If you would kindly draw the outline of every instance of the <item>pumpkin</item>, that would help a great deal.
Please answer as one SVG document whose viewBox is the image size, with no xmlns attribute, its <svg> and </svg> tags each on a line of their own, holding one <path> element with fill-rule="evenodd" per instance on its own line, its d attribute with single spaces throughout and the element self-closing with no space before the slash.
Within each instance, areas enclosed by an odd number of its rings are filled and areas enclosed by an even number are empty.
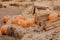
<svg viewBox="0 0 60 40">
<path fill-rule="evenodd" d="M 21 26 L 24 28 L 29 27 L 29 25 L 27 21 L 25 20 L 26 21 L 21 22 Z"/>
<path fill-rule="evenodd" d="M 8 27 L 8 25 L 3 25 L 1 28 L 1 32 L 4 36 L 6 33 L 6 31 Z"/>
<path fill-rule="evenodd" d="M 12 19 L 11 22 L 11 24 L 17 24 L 18 20 L 16 19 Z"/>
<path fill-rule="evenodd" d="M 4 16 L 3 19 L 4 24 L 5 23 L 9 20 L 10 16 Z"/>
<path fill-rule="evenodd" d="M 35 19 L 28 19 L 27 21 L 29 25 L 31 25 L 35 24 Z"/>
<path fill-rule="evenodd" d="M 25 20 L 21 19 L 19 20 L 18 21 L 18 25 L 22 25 L 20 24 Z"/>
<path fill-rule="evenodd" d="M 5 8 L 7 7 L 7 4 L 2 4 L 2 7 Z"/>
<path fill-rule="evenodd" d="M 51 13 L 50 13 L 48 17 L 50 21 L 51 20 L 58 18 L 58 13 L 54 12 L 53 12 Z"/>
</svg>

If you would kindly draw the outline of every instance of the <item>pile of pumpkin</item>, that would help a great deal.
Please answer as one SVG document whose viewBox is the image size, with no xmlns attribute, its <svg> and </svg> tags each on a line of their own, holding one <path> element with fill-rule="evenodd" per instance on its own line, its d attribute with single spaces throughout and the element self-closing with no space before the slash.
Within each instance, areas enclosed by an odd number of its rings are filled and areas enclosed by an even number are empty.
<svg viewBox="0 0 60 40">
<path fill-rule="evenodd" d="M 4 16 L 3 18 L 3 22 L 6 24 L 2 26 L 1 29 L 1 34 L 6 34 L 6 29 L 7 31 L 8 26 L 7 22 L 11 19 L 11 21 L 12 26 L 13 25 L 17 25 L 24 28 L 27 28 L 31 25 L 36 24 L 35 19 L 34 18 L 28 19 L 26 18 L 22 15 L 18 15 L 14 18 L 16 19 L 12 19 L 11 18 L 12 16 Z M 54 13 L 49 14 L 48 18 L 50 19 L 48 20 L 52 20 L 58 18 L 58 14 L 54 12 Z"/>
<path fill-rule="evenodd" d="M 10 23 L 12 24 L 10 25 L 17 25 L 22 27 L 25 28 L 29 27 L 31 25 L 35 24 L 35 19 L 34 18 L 30 19 L 25 18 L 23 15 L 18 15 L 14 18 L 12 20 L 11 17 L 12 16 L 5 16 L 3 17 L 3 21 L 5 25 L 4 24 L 1 28 L 1 32 L 2 34 L 6 34 L 6 29 L 7 31 L 8 26 L 7 22 L 11 19 Z"/>
</svg>

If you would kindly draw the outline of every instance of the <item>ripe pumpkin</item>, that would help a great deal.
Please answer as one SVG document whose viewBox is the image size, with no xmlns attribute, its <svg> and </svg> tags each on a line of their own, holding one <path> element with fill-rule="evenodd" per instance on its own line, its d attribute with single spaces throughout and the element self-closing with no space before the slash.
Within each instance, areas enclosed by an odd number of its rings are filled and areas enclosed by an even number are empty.
<svg viewBox="0 0 60 40">
<path fill-rule="evenodd" d="M 50 13 L 52 14 L 48 14 L 50 15 L 48 16 L 49 20 L 52 20 L 58 18 L 58 13 L 54 12 Z"/>
<path fill-rule="evenodd" d="M 26 21 L 21 22 L 21 26 L 24 28 L 29 27 L 29 25 L 27 21 L 25 20 Z"/>
<path fill-rule="evenodd" d="M 17 15 L 16 18 L 17 19 L 25 19 L 25 17 L 21 15 Z"/>
<path fill-rule="evenodd" d="M 18 20 L 16 19 L 12 19 L 11 22 L 11 24 L 17 24 Z"/>
<path fill-rule="evenodd" d="M 4 24 L 5 23 L 9 20 L 10 16 L 4 16 L 3 19 Z"/>
<path fill-rule="evenodd" d="M 8 25 L 3 25 L 1 28 L 1 32 L 4 36 L 6 33 L 6 31 L 8 27 Z"/>
<path fill-rule="evenodd" d="M 22 25 L 20 24 L 25 20 L 21 19 L 19 20 L 18 21 L 18 25 Z"/>
<path fill-rule="evenodd" d="M 27 21 L 29 25 L 31 25 L 35 24 L 35 19 L 28 19 Z"/>
<path fill-rule="evenodd" d="M 2 4 L 2 7 L 5 8 L 7 7 L 7 4 Z"/>
</svg>

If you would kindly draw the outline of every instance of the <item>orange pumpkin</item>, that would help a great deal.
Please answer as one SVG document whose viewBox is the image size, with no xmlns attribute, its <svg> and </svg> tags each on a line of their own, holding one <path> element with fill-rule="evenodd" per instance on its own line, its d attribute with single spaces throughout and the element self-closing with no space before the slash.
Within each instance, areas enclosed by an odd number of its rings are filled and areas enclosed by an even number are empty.
<svg viewBox="0 0 60 40">
<path fill-rule="evenodd" d="M 4 16 L 3 19 L 4 24 L 5 23 L 9 20 L 10 16 Z"/>
<path fill-rule="evenodd" d="M 17 19 L 25 19 L 25 17 L 21 15 L 17 15 L 16 18 Z"/>
<path fill-rule="evenodd" d="M 18 21 L 18 25 L 22 25 L 20 24 L 25 20 L 21 19 L 19 20 Z"/>
<path fill-rule="evenodd" d="M 7 4 L 2 4 L 2 7 L 5 8 L 7 7 Z"/>
<path fill-rule="evenodd" d="M 8 27 L 8 25 L 3 25 L 1 28 L 1 32 L 4 36 L 6 33 L 6 31 Z"/>
<path fill-rule="evenodd" d="M 29 27 L 29 25 L 27 21 L 23 21 L 21 24 L 21 26 L 25 28 L 28 27 Z"/>
<path fill-rule="evenodd" d="M 31 25 L 35 24 L 35 19 L 28 19 L 27 21 L 29 25 Z"/>
<path fill-rule="evenodd" d="M 52 20 L 58 18 L 58 13 L 54 12 L 50 13 L 52 14 L 48 14 L 50 15 L 48 16 L 49 20 Z"/>
<path fill-rule="evenodd" d="M 11 22 L 11 24 L 17 24 L 18 20 L 16 19 L 12 19 Z"/>
</svg>

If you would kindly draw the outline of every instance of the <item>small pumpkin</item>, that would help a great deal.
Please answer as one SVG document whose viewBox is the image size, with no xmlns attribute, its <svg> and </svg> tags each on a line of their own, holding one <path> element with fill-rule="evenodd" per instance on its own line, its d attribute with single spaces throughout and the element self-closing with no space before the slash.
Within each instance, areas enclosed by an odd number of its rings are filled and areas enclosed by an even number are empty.
<svg viewBox="0 0 60 40">
<path fill-rule="evenodd" d="M 3 25 L 1 28 L 1 32 L 4 36 L 6 33 L 6 31 L 8 27 L 8 25 Z"/>
<path fill-rule="evenodd" d="M 4 16 L 3 19 L 4 24 L 5 23 L 9 20 L 10 16 Z"/>
<path fill-rule="evenodd" d="M 29 25 L 31 25 L 35 24 L 35 19 L 28 19 L 27 21 Z"/>
<path fill-rule="evenodd" d="M 18 25 L 22 25 L 20 24 L 25 20 L 21 19 L 19 20 L 18 21 Z"/>
<path fill-rule="evenodd" d="M 21 25 L 23 28 L 29 27 L 29 25 L 27 21 L 26 20 L 22 22 Z"/>
<path fill-rule="evenodd" d="M 58 13 L 54 12 L 53 12 L 51 13 L 50 13 L 48 17 L 50 21 L 51 20 L 58 18 Z"/>
<path fill-rule="evenodd" d="M 11 24 L 17 24 L 18 20 L 16 19 L 12 19 L 11 22 Z"/>
</svg>

